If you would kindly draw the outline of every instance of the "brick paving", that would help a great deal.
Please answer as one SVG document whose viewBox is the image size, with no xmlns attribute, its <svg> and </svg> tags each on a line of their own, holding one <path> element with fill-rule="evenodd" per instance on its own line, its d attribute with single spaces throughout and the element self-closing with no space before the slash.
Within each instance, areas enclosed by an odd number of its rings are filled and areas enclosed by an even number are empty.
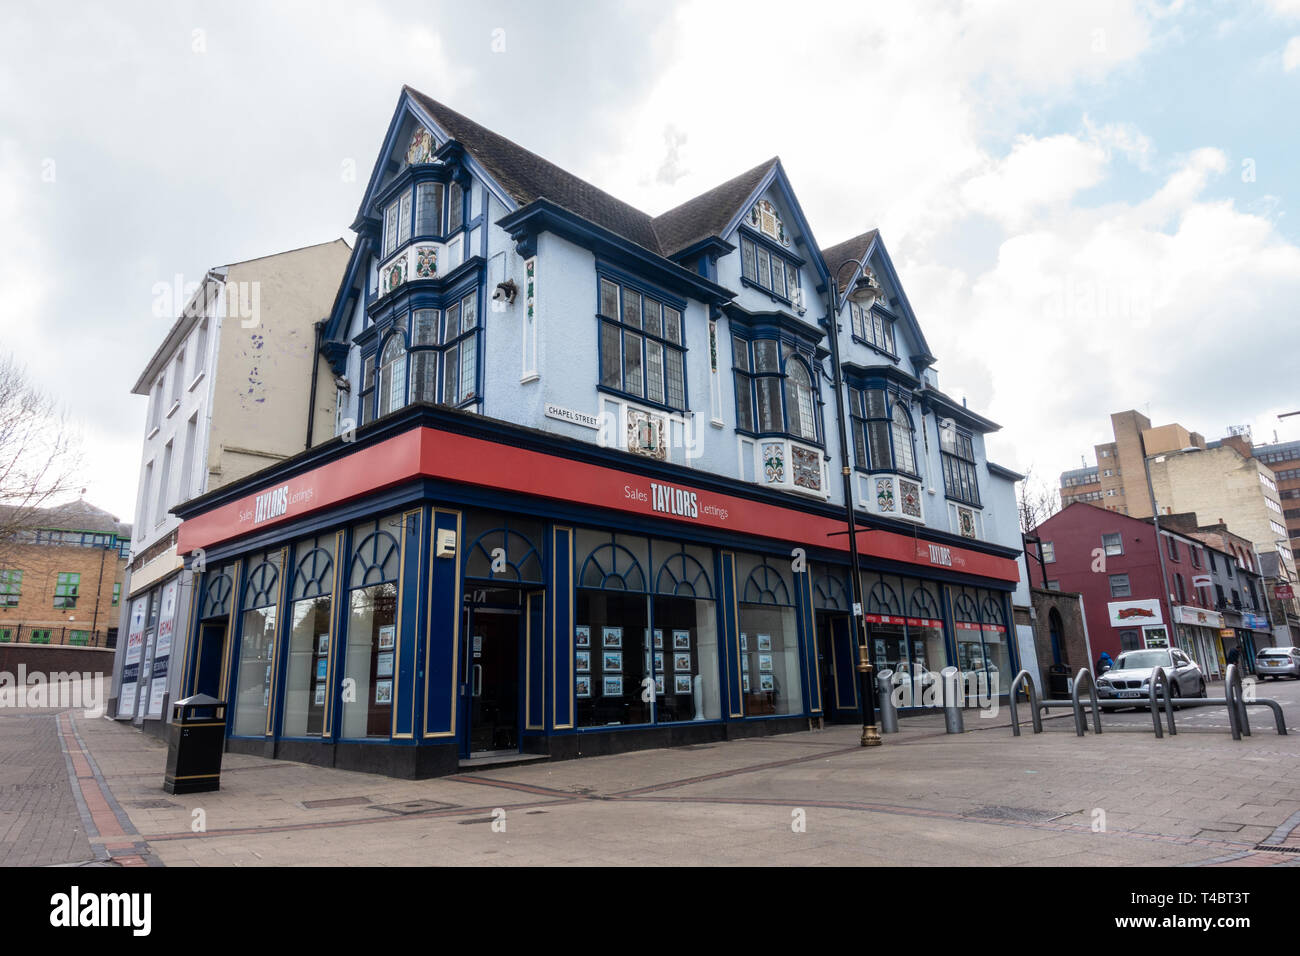
<svg viewBox="0 0 1300 956">
<path fill-rule="evenodd" d="M 878 749 L 862 750 L 853 727 L 568 761 L 500 767 L 424 781 L 407 781 L 236 754 L 225 754 L 220 792 L 177 796 L 161 791 L 166 747 L 116 722 L 69 714 L 0 717 L 0 785 L 4 785 L 2 864 L 102 860 L 118 865 L 603 864 L 1116 865 L 1297 866 L 1300 855 L 1255 847 L 1300 847 L 1300 735 L 1277 736 L 1269 729 L 1239 742 L 1211 729 L 1155 740 L 1144 715 L 1108 720 L 1106 734 L 1075 738 L 1070 717 L 1059 712 L 1046 722 L 1047 733 L 1013 738 L 1004 718 L 988 722 L 968 713 L 966 735 L 947 736 L 940 714 L 910 719 Z M 47 784 L 63 802 L 18 801 L 13 782 Z"/>
<path fill-rule="evenodd" d="M 26 866 L 70 863 L 91 860 L 93 856 L 76 800 L 54 713 L 9 713 L 0 716 L 0 866 Z"/>
</svg>

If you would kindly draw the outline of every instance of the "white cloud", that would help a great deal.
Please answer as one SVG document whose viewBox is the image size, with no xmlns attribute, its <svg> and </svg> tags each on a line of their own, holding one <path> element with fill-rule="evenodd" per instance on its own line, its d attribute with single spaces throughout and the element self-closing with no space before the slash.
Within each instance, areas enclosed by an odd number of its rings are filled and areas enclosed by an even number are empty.
<svg viewBox="0 0 1300 956">
<path fill-rule="evenodd" d="M 1300 69 L 1300 36 L 1295 36 L 1289 40 L 1284 50 L 1283 57 L 1283 67 L 1286 72 L 1291 72 Z"/>
<path fill-rule="evenodd" d="M 1062 134 L 1041 139 L 1025 136 L 1018 137 L 1008 156 L 989 162 L 987 170 L 976 174 L 962 184 L 959 194 L 969 208 L 1000 220 L 1011 226 L 1017 226 L 1046 207 L 1059 207 L 1069 202 L 1077 192 L 1100 182 L 1107 160 L 1105 150 L 1096 144 L 1083 142 L 1071 135 Z"/>
<path fill-rule="evenodd" d="M 657 40 L 658 78 L 619 126 L 622 134 L 585 172 L 605 188 L 650 212 L 662 211 L 779 153 L 821 242 L 828 244 L 880 224 L 898 249 L 906 236 L 925 237 L 949 227 L 954 211 L 965 206 L 957 192 L 973 172 L 987 172 L 996 161 L 982 145 L 991 118 L 1015 119 L 1026 101 L 1050 102 L 1138 57 L 1149 41 L 1148 21 L 1134 3 L 1117 2 L 1044 5 L 1021 0 L 973 5 L 943 3 L 826 5 L 808 2 L 792 17 L 788 4 L 767 0 L 744 4 L 742 17 L 732 5 L 693 0 L 682 5 Z M 670 188 L 656 182 L 654 174 L 663 154 L 662 131 L 669 122 L 689 138 L 689 173 Z"/>
<path fill-rule="evenodd" d="M 1260 407 L 1280 406 L 1290 399 L 1296 366 L 1291 304 L 1300 294 L 1300 249 L 1284 240 L 1269 220 L 1203 195 L 1212 178 L 1227 168 L 1222 152 L 1207 149 L 1188 154 L 1153 194 L 1141 202 L 1059 213 L 1009 237 L 1001 244 L 995 267 L 964 282 L 908 284 L 914 304 L 925 317 L 949 387 L 955 379 L 992 382 L 986 411 L 1006 429 L 989 439 L 992 454 L 1013 466 L 1070 467 L 1098 441 L 1111 411 L 1154 404 L 1153 420 L 1165 415 L 1216 438 L 1229 423 L 1254 419 Z"/>
<path fill-rule="evenodd" d="M 1070 467 L 1105 434 L 1108 411 L 1151 403 L 1152 418 L 1176 418 L 1207 433 L 1294 401 L 1278 363 L 1295 350 L 1286 317 L 1297 297 L 1300 251 L 1280 237 L 1264 201 L 1244 209 L 1208 195 L 1230 166 L 1218 142 L 1171 157 L 1116 107 L 1088 94 L 1132 73 L 1144 55 L 1178 31 L 1180 6 L 1111 0 L 1045 4 L 1033 0 L 836 4 L 689 0 L 668 13 L 658 5 L 612 14 L 469 10 L 440 26 L 425 4 L 264 8 L 234 20 L 203 4 L 132 21 L 102 6 L 13 16 L 0 42 L 0 220 L 31 225 L 0 235 L 0 333 L 84 415 L 96 459 L 121 463 L 96 502 L 130 516 L 144 402 L 127 392 L 168 323 L 149 317 L 151 285 L 216 264 L 336 237 L 350 224 L 363 183 L 340 181 L 340 163 L 351 158 L 364 181 L 401 85 L 406 81 L 649 212 L 662 211 L 779 153 L 823 245 L 880 225 L 939 362 L 942 385 L 1004 425 L 989 447 L 1008 466 Z M 1141 184 L 1137 199 L 1093 200 L 1121 171 Z M 43 156 L 59 159 L 59 185 L 45 190 L 37 177 Z M 508 55 L 488 52 L 497 22 L 508 28 Z M 1300 0 L 1273 0 L 1277 16 L 1300 15 Z M 207 28 L 206 54 L 191 51 L 193 27 Z"/>
</svg>

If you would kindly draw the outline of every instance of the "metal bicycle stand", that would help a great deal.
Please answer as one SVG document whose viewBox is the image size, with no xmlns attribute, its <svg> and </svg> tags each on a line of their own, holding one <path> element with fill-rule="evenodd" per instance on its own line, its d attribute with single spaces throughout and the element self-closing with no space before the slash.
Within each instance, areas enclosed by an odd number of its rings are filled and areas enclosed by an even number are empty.
<svg viewBox="0 0 1300 956">
<path fill-rule="evenodd" d="M 1016 695 L 1022 684 L 1026 686 L 1031 708 L 1033 730 L 1035 734 L 1042 733 L 1041 704 L 1037 693 L 1032 675 L 1026 670 L 1021 670 L 1013 681 L 1008 697 L 1008 704 L 1010 712 L 1013 735 L 1020 736 L 1020 732 L 1016 704 Z"/>
</svg>

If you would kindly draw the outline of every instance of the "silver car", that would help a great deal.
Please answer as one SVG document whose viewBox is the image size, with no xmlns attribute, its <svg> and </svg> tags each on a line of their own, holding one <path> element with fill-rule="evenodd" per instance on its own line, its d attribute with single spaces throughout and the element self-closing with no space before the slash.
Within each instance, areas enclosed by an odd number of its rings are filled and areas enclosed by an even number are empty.
<svg viewBox="0 0 1300 956">
<path fill-rule="evenodd" d="M 1270 677 L 1276 678 L 1284 676 L 1300 679 L 1300 648 L 1291 646 L 1283 647 L 1266 648 L 1259 651 L 1256 656 L 1256 670 L 1260 678 Z"/>
<path fill-rule="evenodd" d="M 1173 697 L 1206 697 L 1206 686 L 1202 670 L 1183 651 L 1175 648 L 1135 650 L 1122 653 L 1113 667 L 1097 678 L 1097 690 L 1099 699 L 1134 699 L 1136 706 L 1141 706 L 1138 702 L 1148 698 L 1152 674 L 1156 667 L 1163 667 L 1170 682 L 1170 692 Z M 1157 694 L 1162 696 L 1162 690 L 1158 685 Z"/>
</svg>

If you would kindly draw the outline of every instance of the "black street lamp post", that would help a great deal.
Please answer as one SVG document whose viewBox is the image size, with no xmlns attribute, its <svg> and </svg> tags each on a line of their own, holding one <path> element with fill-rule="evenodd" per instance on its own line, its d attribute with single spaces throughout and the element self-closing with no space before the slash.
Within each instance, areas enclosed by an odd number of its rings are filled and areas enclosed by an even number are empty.
<svg viewBox="0 0 1300 956">
<path fill-rule="evenodd" d="M 851 460 L 845 423 L 846 419 L 838 344 L 839 292 L 836 278 L 844 266 L 852 263 L 861 269 L 862 274 L 849 295 L 849 299 L 867 308 L 882 296 L 882 291 L 865 265 L 865 254 L 863 260 L 845 260 L 831 274 L 828 291 L 828 312 L 826 322 L 830 343 L 830 353 L 838 432 L 841 453 L 843 492 L 851 561 L 850 596 L 855 632 L 859 648 L 858 672 L 863 710 L 862 747 L 881 746 L 882 740 L 875 716 L 877 703 L 874 668 L 868 641 L 863 606 L 859 553 L 857 547 Z"/>
</svg>

